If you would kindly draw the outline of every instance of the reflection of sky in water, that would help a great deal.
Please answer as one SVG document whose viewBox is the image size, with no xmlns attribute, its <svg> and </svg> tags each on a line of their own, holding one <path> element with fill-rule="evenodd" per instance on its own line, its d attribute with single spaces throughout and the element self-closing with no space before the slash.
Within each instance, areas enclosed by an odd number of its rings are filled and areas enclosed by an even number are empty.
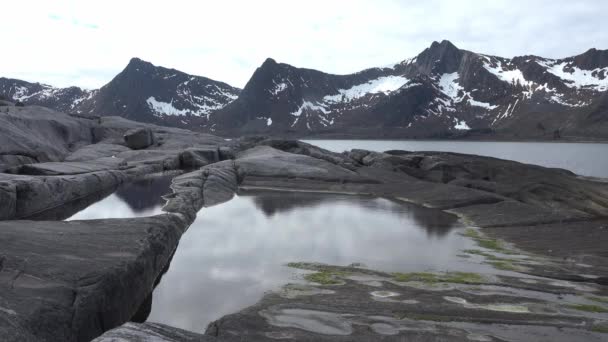
<svg viewBox="0 0 608 342">
<path fill-rule="evenodd" d="M 162 196 L 170 193 L 170 186 L 173 174 L 154 174 L 147 178 L 137 181 L 124 184 L 117 188 L 115 192 L 108 196 L 71 215 L 70 209 L 66 207 L 67 220 L 82 220 L 116 218 L 128 218 L 152 216 L 163 213 L 161 210 L 165 202 Z"/>
<path fill-rule="evenodd" d="M 289 194 L 266 193 L 255 196 L 241 196 L 221 205 L 201 210 L 196 220 L 182 238 L 169 269 L 154 292 L 152 311 L 148 321 L 160 322 L 195 331 L 204 331 L 209 322 L 253 304 L 267 291 L 294 280 L 297 272 L 284 266 L 289 261 L 305 261 L 344 265 L 359 262 L 369 267 L 389 271 L 453 270 L 466 268 L 461 260 L 455 256 L 462 249 L 471 248 L 471 242 L 449 228 L 458 225 L 454 217 L 441 212 L 381 199 L 328 195 Z"/>
<path fill-rule="evenodd" d="M 75 214 L 67 219 L 67 221 L 76 220 L 107 219 L 105 218 L 122 218 L 143 217 L 155 215 L 162 213 L 162 205 L 157 205 L 151 208 L 147 208 L 142 210 L 134 210 L 126 201 L 115 194 L 112 194 L 107 197 Z"/>
</svg>

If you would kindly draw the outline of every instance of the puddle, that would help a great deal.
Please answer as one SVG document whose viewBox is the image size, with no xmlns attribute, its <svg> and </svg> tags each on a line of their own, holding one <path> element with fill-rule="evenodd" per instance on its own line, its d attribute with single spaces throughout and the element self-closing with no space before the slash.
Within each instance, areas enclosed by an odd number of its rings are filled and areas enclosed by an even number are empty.
<svg viewBox="0 0 608 342">
<path fill-rule="evenodd" d="M 128 218 L 152 216 L 162 213 L 162 206 L 166 203 L 162 196 L 171 192 L 170 187 L 171 181 L 176 175 L 175 173 L 152 174 L 144 179 L 121 185 L 117 188 L 104 191 L 37 214 L 26 219 L 39 220 L 83 220 L 117 218 Z"/>
<path fill-rule="evenodd" d="M 455 216 L 440 211 L 409 204 L 371 197 L 294 192 L 256 191 L 244 191 L 230 201 L 217 206 L 202 209 L 194 222 L 182 238 L 167 272 L 154 292 L 152 310 L 149 320 L 199 332 L 204 331 L 208 323 L 225 315 L 236 312 L 256 303 L 266 292 L 276 290 L 288 283 L 303 283 L 302 271 L 285 266 L 290 262 L 317 262 L 335 265 L 364 265 L 371 269 L 392 272 L 437 271 L 453 270 L 477 272 L 481 269 L 492 273 L 493 267 L 469 262 L 455 256 L 462 250 L 474 247 L 474 242 L 460 234 L 464 228 Z M 372 285 L 382 285 L 374 279 L 368 279 Z"/>
<path fill-rule="evenodd" d="M 264 310 L 260 312 L 261 316 L 265 317 L 270 324 L 275 326 L 296 328 L 316 333 L 328 335 L 350 335 L 353 331 L 351 323 L 342 318 L 340 314 L 333 313 L 314 310 L 296 309 L 279 309 L 275 311 Z"/>
</svg>

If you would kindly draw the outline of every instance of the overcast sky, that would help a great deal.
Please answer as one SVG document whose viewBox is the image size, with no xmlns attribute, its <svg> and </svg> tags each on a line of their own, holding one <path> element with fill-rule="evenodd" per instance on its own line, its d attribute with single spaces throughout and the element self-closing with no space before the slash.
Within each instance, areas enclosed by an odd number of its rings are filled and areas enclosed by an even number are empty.
<svg viewBox="0 0 608 342">
<path fill-rule="evenodd" d="M 448 39 L 460 48 L 507 57 L 529 54 L 558 58 L 579 54 L 592 47 L 608 50 L 608 30 L 605 25 L 608 12 L 608 1 L 602 0 L 449 1 L 331 0 L 279 1 L 155 1 L 107 0 L 101 1 L 14 0 L 3 2 L 0 29 L 2 36 L 0 75 L 59 86 L 75 85 L 87 88 L 99 88 L 125 67 L 131 57 L 139 57 L 152 63 L 223 81 L 242 88 L 255 69 L 268 57 L 297 66 L 317 69 L 332 73 L 349 73 L 370 67 L 391 64 L 416 55 L 436 40 Z"/>
</svg>

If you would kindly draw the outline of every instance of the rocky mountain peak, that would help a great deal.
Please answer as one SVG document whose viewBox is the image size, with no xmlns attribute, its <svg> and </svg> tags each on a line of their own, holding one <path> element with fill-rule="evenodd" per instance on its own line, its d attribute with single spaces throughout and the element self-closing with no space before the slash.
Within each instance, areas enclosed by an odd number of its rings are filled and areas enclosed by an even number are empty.
<svg viewBox="0 0 608 342">
<path fill-rule="evenodd" d="M 573 63 L 580 68 L 586 70 L 593 70 L 597 68 L 603 68 L 608 67 L 608 50 L 599 50 L 595 48 L 591 48 L 584 53 L 578 56 L 572 57 Z"/>
<path fill-rule="evenodd" d="M 444 40 L 440 42 L 433 42 L 430 47 L 426 49 L 416 57 L 416 63 L 420 72 L 424 74 L 435 74 L 450 73 L 457 70 L 463 55 L 463 51 L 458 48 L 448 40 Z"/>
<path fill-rule="evenodd" d="M 126 72 L 137 72 L 139 73 L 152 70 L 156 68 L 152 63 L 148 62 L 136 57 L 132 58 L 131 58 L 124 70 L 123 68 L 123 73 Z"/>
</svg>

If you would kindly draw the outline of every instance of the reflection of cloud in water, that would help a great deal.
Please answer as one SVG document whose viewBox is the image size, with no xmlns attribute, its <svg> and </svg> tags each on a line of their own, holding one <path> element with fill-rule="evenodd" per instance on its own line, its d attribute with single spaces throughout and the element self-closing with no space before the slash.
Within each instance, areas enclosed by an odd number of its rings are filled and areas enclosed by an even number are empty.
<svg viewBox="0 0 608 342">
<path fill-rule="evenodd" d="M 457 220 L 457 216 L 440 211 L 423 207 L 409 203 L 401 202 L 396 202 L 384 199 L 368 197 L 331 194 L 325 194 L 301 192 L 287 192 L 251 191 L 242 192 L 249 196 L 253 196 L 253 200 L 257 207 L 268 216 L 272 216 L 278 213 L 286 212 L 307 207 L 313 207 L 321 205 L 325 202 L 330 202 L 345 201 L 349 203 L 355 203 L 360 206 L 371 209 L 388 211 L 400 216 L 405 216 L 416 221 L 417 225 L 422 228 L 427 230 L 429 235 L 440 237 L 448 233 L 455 224 Z M 255 195 L 260 193 L 260 197 Z"/>
<path fill-rule="evenodd" d="M 156 321 L 195 331 L 203 331 L 209 322 L 222 316 L 239 310 L 258 301 L 264 292 L 289 282 L 295 272 L 283 265 L 291 261 L 307 261 L 343 265 L 360 262 L 370 267 L 390 271 L 407 271 L 459 269 L 460 259 L 454 257 L 459 250 L 471 247 L 470 242 L 449 229 L 457 224 L 453 216 L 446 220 L 439 211 L 428 211 L 422 214 L 416 212 L 420 207 L 400 204 L 382 199 L 314 194 L 318 200 L 300 198 L 292 202 L 292 196 L 285 196 L 281 202 L 273 193 L 265 193 L 258 196 L 241 196 L 221 205 L 201 210 L 196 220 L 182 238 L 169 269 L 154 293 L 154 299 L 150 321 Z M 423 225 L 428 223 L 442 228 L 441 237 L 429 233 Z M 280 203 L 278 210 L 273 210 L 272 203 Z M 432 213 L 441 219 L 432 218 Z"/>
</svg>

